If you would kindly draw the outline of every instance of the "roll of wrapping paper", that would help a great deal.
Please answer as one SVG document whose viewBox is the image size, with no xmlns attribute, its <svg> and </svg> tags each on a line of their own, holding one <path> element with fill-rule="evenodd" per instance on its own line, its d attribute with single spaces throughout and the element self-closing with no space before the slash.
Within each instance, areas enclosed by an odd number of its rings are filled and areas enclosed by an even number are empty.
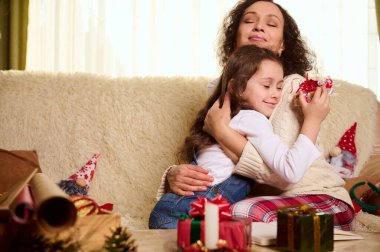
<svg viewBox="0 0 380 252">
<path fill-rule="evenodd" d="M 0 221 L 5 221 L 9 220 L 10 216 L 10 210 L 13 203 L 15 201 L 22 190 L 30 181 L 33 178 L 37 171 L 37 169 L 32 170 L 34 171 L 29 171 L 24 177 L 12 185 L 8 192 L 7 192 L 0 196 Z"/>
<path fill-rule="evenodd" d="M 10 207 L 10 213 L 11 217 L 16 223 L 21 224 L 28 224 L 32 219 L 35 209 L 34 201 L 31 194 L 30 187 L 26 184 Z"/>
<path fill-rule="evenodd" d="M 53 182 L 43 173 L 36 173 L 30 182 L 30 186 L 33 197 L 35 202 L 37 222 L 47 231 L 60 231 L 74 225 L 77 217 L 76 213 L 76 209 L 74 205 L 69 198 L 70 197 L 66 194 Z"/>
</svg>

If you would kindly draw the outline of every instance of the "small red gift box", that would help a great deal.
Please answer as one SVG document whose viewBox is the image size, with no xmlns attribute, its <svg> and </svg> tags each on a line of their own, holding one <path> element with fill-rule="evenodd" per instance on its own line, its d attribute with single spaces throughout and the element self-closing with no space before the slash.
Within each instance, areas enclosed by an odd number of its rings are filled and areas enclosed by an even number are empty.
<svg viewBox="0 0 380 252">
<path fill-rule="evenodd" d="M 219 239 L 226 241 L 226 246 L 230 248 L 236 249 L 242 251 L 246 250 L 251 244 L 250 240 L 250 236 L 251 224 L 249 220 L 243 221 L 231 219 L 232 220 L 223 220 L 219 222 Z M 190 219 L 181 220 L 178 222 L 177 245 L 180 249 L 181 248 L 187 247 L 199 240 L 204 244 L 205 238 L 204 240 L 205 235 L 204 220 L 197 220 L 189 218 Z"/>
<path fill-rule="evenodd" d="M 222 240 L 222 244 L 226 247 L 240 251 L 246 251 L 251 245 L 251 220 L 244 218 L 236 218 L 224 217 L 219 222 L 219 240 Z M 178 221 L 177 230 L 177 244 L 178 248 L 185 248 L 200 241 L 205 245 L 205 223 L 202 218 L 202 213 L 204 198 L 198 198 L 198 201 L 192 205 L 193 209 L 190 214 L 197 212 L 196 218 L 189 217 Z M 226 208 L 225 200 L 223 199 L 221 208 Z M 228 212 L 225 212 L 220 215 L 230 216 Z M 220 195 L 218 200 L 222 199 Z M 216 198 L 213 202 L 217 202 Z M 227 209 L 229 209 L 229 202 L 228 205 Z"/>
</svg>

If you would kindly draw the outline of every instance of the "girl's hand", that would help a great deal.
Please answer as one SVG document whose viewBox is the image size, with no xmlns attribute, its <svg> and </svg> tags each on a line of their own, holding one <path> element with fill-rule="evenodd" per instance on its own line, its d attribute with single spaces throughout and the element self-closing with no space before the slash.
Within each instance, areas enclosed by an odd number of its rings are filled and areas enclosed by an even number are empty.
<svg viewBox="0 0 380 252">
<path fill-rule="evenodd" d="M 169 171 L 167 175 L 167 181 L 169 185 L 170 191 L 171 191 L 179 195 L 185 196 L 189 196 L 194 195 L 194 191 L 205 191 L 207 188 L 207 186 L 211 186 L 213 180 L 214 180 L 212 176 L 208 175 L 208 171 L 198 166 L 193 165 L 189 164 L 180 164 L 182 165 L 173 166 Z"/>
<path fill-rule="evenodd" d="M 299 97 L 302 109 L 304 115 L 304 119 L 300 133 L 304 134 L 306 136 L 315 144 L 320 128 L 322 122 L 327 116 L 330 110 L 330 98 L 328 94 L 329 90 L 324 86 L 322 87 L 318 87 L 314 94 L 312 100 L 308 103 L 304 94 L 305 93 L 301 93 Z"/>
<path fill-rule="evenodd" d="M 247 139 L 229 126 L 231 118 L 230 99 L 229 93 L 226 93 L 224 101 L 222 108 L 219 108 L 219 100 L 217 100 L 209 110 L 206 116 L 204 123 L 203 130 L 214 138 L 221 147 L 228 157 L 236 164 L 239 160 L 244 148 L 245 144 L 247 143 Z"/>
<path fill-rule="evenodd" d="M 317 88 L 311 101 L 308 103 L 304 94 L 302 92 L 300 96 L 299 95 L 302 109 L 304 116 L 304 120 L 310 120 L 316 123 L 321 123 L 327 116 L 330 110 L 330 96 L 328 95 L 329 91 L 325 86 L 321 86 L 323 87 L 317 87 Z"/>
<path fill-rule="evenodd" d="M 218 141 L 219 137 L 223 134 L 224 130 L 229 127 L 229 125 L 231 118 L 230 113 L 231 115 L 230 104 L 230 96 L 228 92 L 227 92 L 225 96 L 224 102 L 222 108 L 219 108 L 219 99 L 217 100 L 209 110 L 207 114 L 204 122 L 203 131 L 204 131 L 209 134 L 213 137 Z"/>
</svg>

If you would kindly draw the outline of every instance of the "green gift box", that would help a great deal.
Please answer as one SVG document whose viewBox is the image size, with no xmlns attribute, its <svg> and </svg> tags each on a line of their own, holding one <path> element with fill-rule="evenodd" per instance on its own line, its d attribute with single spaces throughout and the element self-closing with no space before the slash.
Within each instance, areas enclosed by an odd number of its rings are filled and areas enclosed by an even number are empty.
<svg viewBox="0 0 380 252">
<path fill-rule="evenodd" d="M 283 208 L 277 209 L 277 247 L 282 250 L 291 251 L 301 251 L 303 252 L 312 251 L 316 252 L 333 251 L 334 244 L 333 237 L 333 231 L 334 223 L 332 214 L 316 213 L 315 209 L 305 205 L 293 207 Z"/>
</svg>

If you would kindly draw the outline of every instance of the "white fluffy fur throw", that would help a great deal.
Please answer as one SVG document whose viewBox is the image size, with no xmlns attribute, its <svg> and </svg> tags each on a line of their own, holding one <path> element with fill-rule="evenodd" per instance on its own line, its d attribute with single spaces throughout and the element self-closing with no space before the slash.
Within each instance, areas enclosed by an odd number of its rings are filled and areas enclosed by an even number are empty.
<svg viewBox="0 0 380 252">
<path fill-rule="evenodd" d="M 90 186 L 89 194 L 100 204 L 109 202 L 114 204 L 114 212 L 120 212 L 130 228 L 147 228 L 149 214 L 155 202 L 156 191 L 159 185 L 163 171 L 169 166 L 176 163 L 175 152 L 187 133 L 189 124 L 208 96 L 207 92 L 208 78 L 164 77 L 130 78 L 111 78 L 86 74 L 58 74 L 18 71 L 0 71 L 0 148 L 11 150 L 37 150 L 42 170 L 55 182 L 68 177 L 75 172 L 96 152 L 103 154 L 98 162 L 94 178 Z M 362 87 L 339 81 L 336 90 L 337 96 L 332 99 L 332 109 L 322 128 L 323 142 L 319 144 L 326 152 L 337 144 L 341 135 L 356 121 L 358 122 L 356 137 L 358 156 L 358 172 L 370 155 L 374 141 L 377 102 L 373 93 Z M 290 120 L 282 125 L 284 131 L 293 126 Z"/>
<path fill-rule="evenodd" d="M 37 150 L 42 171 L 48 175 L 55 183 L 80 169 L 95 151 L 102 154 L 98 162 L 94 178 L 90 186 L 89 195 L 100 204 L 109 202 L 114 204 L 114 212 L 120 212 L 130 228 L 147 228 L 148 216 L 155 202 L 156 193 L 163 171 L 169 166 L 176 163 L 174 153 L 184 138 L 189 124 L 207 96 L 207 87 L 209 80 L 204 78 L 159 78 L 119 78 L 115 79 L 84 74 L 59 74 L 6 71 L 0 73 L 0 148 L 11 150 Z"/>
</svg>

